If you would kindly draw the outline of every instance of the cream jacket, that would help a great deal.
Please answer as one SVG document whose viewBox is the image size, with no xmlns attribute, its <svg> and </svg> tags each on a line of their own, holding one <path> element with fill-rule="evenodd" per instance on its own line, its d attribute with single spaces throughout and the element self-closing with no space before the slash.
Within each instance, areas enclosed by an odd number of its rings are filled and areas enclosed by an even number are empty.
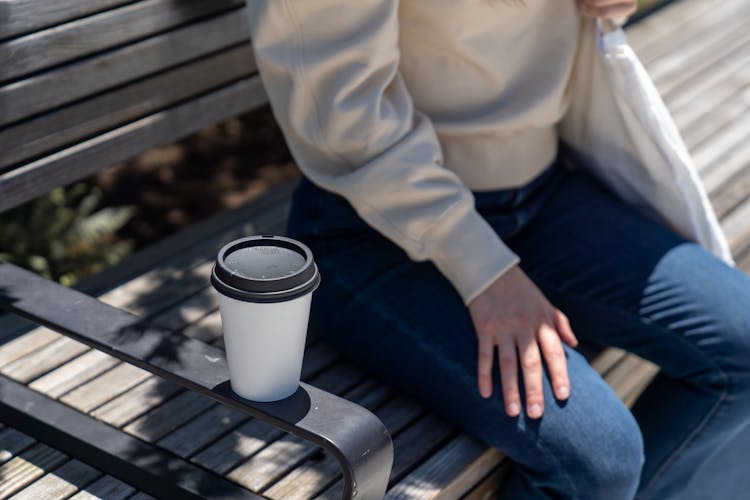
<svg viewBox="0 0 750 500">
<path fill-rule="evenodd" d="M 585 101 L 570 110 L 571 97 L 581 86 L 581 77 L 594 74 L 593 37 L 588 36 L 594 21 L 583 16 L 576 0 L 526 0 L 522 3 L 491 0 L 248 0 L 250 27 L 256 61 L 274 113 L 292 153 L 303 173 L 314 183 L 346 198 L 364 221 L 403 249 L 413 261 L 431 260 L 453 286 L 466 305 L 520 260 L 476 211 L 472 192 L 520 186 L 539 174 L 554 159 L 558 137 L 572 136 L 582 147 L 591 147 L 584 125 L 589 107 Z M 586 91 L 596 90 L 608 94 L 603 79 L 584 86 Z"/>
</svg>

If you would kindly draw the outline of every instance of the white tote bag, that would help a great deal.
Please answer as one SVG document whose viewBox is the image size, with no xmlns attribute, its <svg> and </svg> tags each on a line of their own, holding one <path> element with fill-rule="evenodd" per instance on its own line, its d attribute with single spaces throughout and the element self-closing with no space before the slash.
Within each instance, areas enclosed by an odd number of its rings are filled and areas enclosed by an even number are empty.
<svg viewBox="0 0 750 500">
<path fill-rule="evenodd" d="M 603 182 L 623 199 L 690 240 L 698 243 L 731 266 L 735 265 L 728 245 L 690 155 L 672 118 L 647 72 L 628 43 L 624 31 L 618 26 L 582 17 L 582 26 L 574 70 L 569 89 L 570 105 L 566 114 L 558 125 L 560 137 L 583 156 L 578 159 L 580 164 Z"/>
</svg>

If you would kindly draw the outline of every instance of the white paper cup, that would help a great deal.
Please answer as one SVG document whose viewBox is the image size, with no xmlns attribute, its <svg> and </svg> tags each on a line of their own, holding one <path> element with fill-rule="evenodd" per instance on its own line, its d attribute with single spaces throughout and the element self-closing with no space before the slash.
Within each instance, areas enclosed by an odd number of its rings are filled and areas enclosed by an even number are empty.
<svg viewBox="0 0 750 500">
<path fill-rule="evenodd" d="M 292 395 L 299 386 L 312 294 L 319 285 L 320 275 L 309 248 L 301 242 L 281 236 L 261 235 L 234 240 L 220 250 L 211 275 L 211 283 L 217 291 L 226 353 L 230 374 L 230 384 L 234 392 L 244 398 L 256 401 L 276 401 Z"/>
</svg>

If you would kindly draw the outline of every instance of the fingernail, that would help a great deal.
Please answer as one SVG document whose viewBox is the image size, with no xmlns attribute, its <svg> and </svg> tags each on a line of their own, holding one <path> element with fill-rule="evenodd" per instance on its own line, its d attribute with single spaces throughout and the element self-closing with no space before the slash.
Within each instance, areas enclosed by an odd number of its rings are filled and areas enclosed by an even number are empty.
<svg viewBox="0 0 750 500">
<path fill-rule="evenodd" d="M 560 399 L 564 399 L 568 397 L 569 395 L 569 388 L 566 386 L 560 386 L 557 391 L 559 400 Z"/>
<path fill-rule="evenodd" d="M 538 404 L 533 404 L 529 409 L 529 416 L 533 418 L 537 418 L 541 416 L 542 410 L 540 405 Z"/>
<path fill-rule="evenodd" d="M 520 411 L 520 407 L 517 403 L 513 402 L 508 405 L 508 411 L 511 416 L 517 416 Z"/>
</svg>

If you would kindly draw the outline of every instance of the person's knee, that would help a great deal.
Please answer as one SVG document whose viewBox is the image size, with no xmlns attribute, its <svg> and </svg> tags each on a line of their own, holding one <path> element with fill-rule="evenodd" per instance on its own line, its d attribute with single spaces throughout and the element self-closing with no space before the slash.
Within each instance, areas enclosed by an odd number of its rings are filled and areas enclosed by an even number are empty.
<svg viewBox="0 0 750 500">
<path fill-rule="evenodd" d="M 581 498 L 604 498 L 619 499 L 632 498 L 637 490 L 645 458 L 643 440 L 639 426 L 628 410 L 622 406 L 619 412 L 606 415 L 607 420 L 589 424 L 582 424 L 599 427 L 591 434 L 591 438 L 569 466 L 573 468 L 572 474 L 576 474 L 575 469 L 579 469 L 578 473 L 581 477 L 579 484 Z"/>
<path fill-rule="evenodd" d="M 579 408 L 561 410 L 569 413 L 544 430 L 544 416 L 540 425 L 540 433 L 526 447 L 536 448 L 540 451 L 522 468 L 526 482 L 538 491 L 553 492 L 553 496 L 569 498 L 604 499 L 632 499 L 637 491 L 645 458 L 642 433 L 636 421 L 628 409 L 607 390 L 602 397 L 592 397 Z M 592 387 L 592 392 L 596 392 L 597 387 Z"/>
<path fill-rule="evenodd" d="M 746 394 L 750 400 L 750 336 L 750 311 L 741 312 L 724 310 L 711 312 L 711 322 L 714 339 L 701 351 L 705 354 L 707 368 L 696 374 L 693 381 L 707 389 L 726 392 L 733 390 Z"/>
</svg>

